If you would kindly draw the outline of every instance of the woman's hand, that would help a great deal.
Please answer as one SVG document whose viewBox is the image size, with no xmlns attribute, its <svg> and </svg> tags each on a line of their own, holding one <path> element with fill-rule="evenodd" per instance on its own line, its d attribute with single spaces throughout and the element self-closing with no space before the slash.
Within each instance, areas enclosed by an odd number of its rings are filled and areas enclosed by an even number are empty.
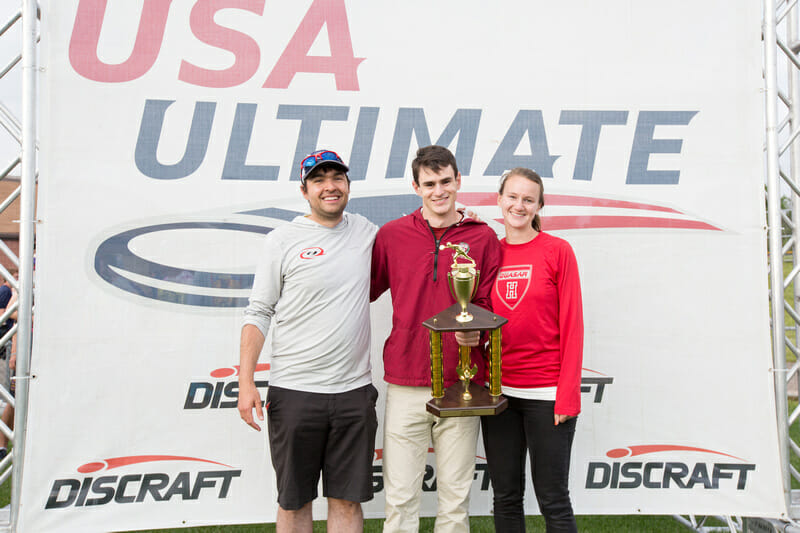
<svg viewBox="0 0 800 533">
<path fill-rule="evenodd" d="M 556 426 L 567 421 L 568 420 L 575 417 L 575 416 L 556 414 L 554 414 L 554 425 Z"/>
</svg>

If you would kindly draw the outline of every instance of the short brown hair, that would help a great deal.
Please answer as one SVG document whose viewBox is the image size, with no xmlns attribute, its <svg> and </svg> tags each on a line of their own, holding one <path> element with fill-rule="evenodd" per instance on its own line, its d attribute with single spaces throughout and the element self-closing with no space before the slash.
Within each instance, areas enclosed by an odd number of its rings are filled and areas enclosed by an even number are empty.
<svg viewBox="0 0 800 533">
<path fill-rule="evenodd" d="M 449 166 L 453 168 L 454 174 L 458 176 L 458 170 L 455 157 L 450 150 L 445 147 L 437 145 L 430 145 L 417 150 L 416 156 L 411 165 L 414 182 L 419 186 L 419 171 L 420 167 L 424 167 L 436 172 Z"/>
</svg>

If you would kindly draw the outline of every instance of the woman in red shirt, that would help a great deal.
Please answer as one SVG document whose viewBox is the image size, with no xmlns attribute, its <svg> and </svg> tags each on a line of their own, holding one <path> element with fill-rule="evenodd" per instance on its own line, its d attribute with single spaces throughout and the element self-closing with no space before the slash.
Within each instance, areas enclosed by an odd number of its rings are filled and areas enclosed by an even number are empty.
<svg viewBox="0 0 800 533">
<path fill-rule="evenodd" d="M 482 417 L 482 428 L 488 466 L 494 493 L 494 518 L 496 531 L 525 532 L 524 499 L 526 451 L 530 456 L 532 481 L 540 510 L 545 519 L 547 532 L 577 532 L 569 495 L 568 482 L 570 455 L 577 417 L 580 411 L 580 379 L 583 343 L 583 323 L 580 284 L 575 256 L 569 244 L 564 240 L 542 232 L 539 211 L 544 205 L 542 180 L 538 174 L 528 168 L 515 168 L 501 177 L 498 202 L 503 214 L 506 236 L 502 241 L 503 258 L 492 295 L 494 311 L 509 319 L 502 332 L 502 389 L 510 404 L 501 415 Z"/>
</svg>

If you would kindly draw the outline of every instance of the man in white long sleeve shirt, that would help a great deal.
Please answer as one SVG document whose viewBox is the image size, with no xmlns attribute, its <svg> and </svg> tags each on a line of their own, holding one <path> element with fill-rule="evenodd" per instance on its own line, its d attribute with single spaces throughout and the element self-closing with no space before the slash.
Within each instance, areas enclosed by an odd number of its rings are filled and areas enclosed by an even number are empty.
<svg viewBox="0 0 800 533">
<path fill-rule="evenodd" d="M 278 486 L 277 531 L 312 531 L 312 502 L 316 497 L 320 471 L 323 479 L 323 494 L 328 500 L 328 531 L 362 531 L 363 516 L 360 503 L 373 498 L 372 467 L 377 419 L 375 411 L 377 392 L 371 383 L 369 305 L 370 262 L 371 251 L 377 228 L 365 218 L 344 212 L 349 196 L 348 168 L 334 151 L 319 150 L 301 161 L 301 191 L 312 212 L 268 233 L 245 316 L 240 346 L 239 411 L 244 422 L 260 431 L 252 412 L 263 422 L 262 400 L 254 382 L 255 367 L 269 328 L 273 328 L 270 385 L 266 402 L 271 453 Z"/>
</svg>

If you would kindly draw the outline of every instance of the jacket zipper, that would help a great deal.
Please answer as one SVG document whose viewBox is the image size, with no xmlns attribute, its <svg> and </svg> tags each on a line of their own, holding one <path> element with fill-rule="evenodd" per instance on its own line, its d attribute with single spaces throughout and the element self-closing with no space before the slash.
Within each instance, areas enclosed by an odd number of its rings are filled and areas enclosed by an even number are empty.
<svg viewBox="0 0 800 533">
<path fill-rule="evenodd" d="M 437 280 L 439 248 L 441 241 L 447 233 L 453 226 L 448 226 L 442 234 L 441 238 L 437 239 L 433 230 L 433 229 L 426 219 L 426 224 L 427 224 L 431 233 L 434 237 L 435 246 L 434 249 L 434 258 L 433 281 L 436 282 Z"/>
</svg>

